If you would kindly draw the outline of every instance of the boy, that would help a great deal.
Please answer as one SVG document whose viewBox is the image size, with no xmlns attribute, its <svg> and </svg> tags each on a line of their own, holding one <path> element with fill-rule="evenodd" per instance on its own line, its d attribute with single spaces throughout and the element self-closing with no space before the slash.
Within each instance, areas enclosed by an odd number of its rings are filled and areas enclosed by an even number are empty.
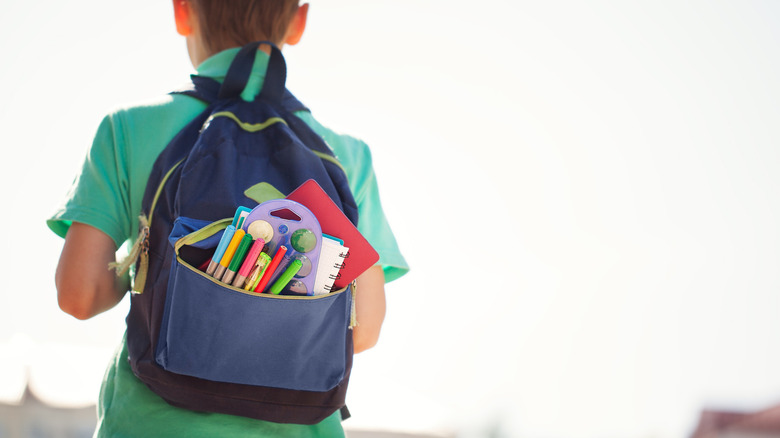
<svg viewBox="0 0 780 438">
<path fill-rule="evenodd" d="M 116 258 L 117 248 L 136 235 L 141 202 L 152 165 L 159 154 L 177 132 L 205 108 L 204 102 L 183 95 L 170 95 L 156 101 L 116 111 L 105 118 L 99 127 L 89 154 L 65 204 L 48 222 L 50 228 L 66 239 L 56 273 L 59 307 L 76 318 L 87 319 L 113 307 L 122 299 L 129 287 L 129 277 L 118 278 L 106 266 Z M 97 436 L 317 436 L 332 437 L 343 436 L 339 411 L 314 426 L 272 423 L 236 416 L 188 411 L 171 406 L 149 390 L 129 369 L 126 344 L 124 340 L 105 376 L 100 396 Z M 199 75 L 222 80 L 239 47 L 251 41 L 270 40 L 280 46 L 299 43 L 306 25 L 308 5 L 298 5 L 296 0 L 173 0 L 177 32 L 185 37 L 190 58 Z M 408 269 L 383 214 L 367 146 L 358 140 L 333 133 L 315 121 L 308 112 L 297 112 L 298 116 L 327 141 L 344 167 L 360 213 L 359 229 L 380 254 L 380 262 L 359 277 L 356 302 L 359 324 L 352 332 L 356 353 L 376 344 L 385 312 L 384 282 L 401 277 Z M 268 57 L 259 52 L 248 84 L 241 96 L 251 101 L 261 88 Z"/>
</svg>

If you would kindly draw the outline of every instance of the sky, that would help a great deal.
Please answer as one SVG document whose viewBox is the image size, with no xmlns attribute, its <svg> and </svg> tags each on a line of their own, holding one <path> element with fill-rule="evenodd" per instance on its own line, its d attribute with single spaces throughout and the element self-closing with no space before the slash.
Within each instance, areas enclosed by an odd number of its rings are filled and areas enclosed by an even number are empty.
<svg viewBox="0 0 780 438">
<path fill-rule="evenodd" d="M 679 437 L 689 435 L 702 408 L 754 410 L 780 403 L 780 317 L 780 232 L 780 149 L 780 52 L 780 4 L 770 1 L 607 1 L 490 1 L 490 9 L 460 1 L 312 0 L 308 27 L 300 45 L 286 48 L 289 87 L 325 126 L 363 138 L 371 147 L 384 208 L 412 272 L 387 286 L 388 312 L 379 346 L 356 357 L 348 401 L 354 416 L 346 426 L 456 432 L 462 437 Z M 128 300 L 90 321 L 77 321 L 57 309 L 53 275 L 62 242 L 44 224 L 65 196 L 102 117 L 113 108 L 164 93 L 181 85 L 192 71 L 182 38 L 175 33 L 169 2 L 140 0 L 134 2 L 48 1 L 10 2 L 0 20 L 3 59 L 0 122 L 6 154 L 0 165 L 5 214 L 7 276 L 0 299 L 0 400 L 13 398 L 28 369 L 32 386 L 54 404 L 76 405 L 94 402 L 103 368 L 122 335 Z"/>
</svg>

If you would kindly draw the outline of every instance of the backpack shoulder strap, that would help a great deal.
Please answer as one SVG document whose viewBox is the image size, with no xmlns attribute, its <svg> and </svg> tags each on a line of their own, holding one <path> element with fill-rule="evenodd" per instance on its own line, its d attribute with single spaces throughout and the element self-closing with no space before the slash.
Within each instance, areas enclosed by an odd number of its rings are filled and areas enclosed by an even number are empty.
<svg viewBox="0 0 780 438">
<path fill-rule="evenodd" d="M 217 100 L 220 86 L 219 82 L 209 77 L 194 75 L 190 76 L 191 81 L 182 87 L 169 93 L 170 94 L 177 94 L 186 95 L 197 99 L 209 104 Z"/>
<path fill-rule="evenodd" d="M 211 78 L 202 76 L 191 75 L 191 82 L 179 89 L 171 92 L 170 94 L 180 94 L 189 96 L 210 104 L 219 99 L 219 93 L 221 86 L 219 82 Z M 309 108 L 294 96 L 289 90 L 285 88 L 282 95 L 281 104 L 286 111 L 291 112 L 304 111 L 311 112 Z"/>
</svg>

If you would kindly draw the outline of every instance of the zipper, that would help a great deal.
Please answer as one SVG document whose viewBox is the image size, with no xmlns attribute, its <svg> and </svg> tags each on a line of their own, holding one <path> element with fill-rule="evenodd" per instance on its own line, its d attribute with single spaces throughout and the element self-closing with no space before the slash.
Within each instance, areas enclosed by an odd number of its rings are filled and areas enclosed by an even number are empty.
<svg viewBox="0 0 780 438">
<path fill-rule="evenodd" d="M 186 245 L 191 245 L 211 236 L 224 229 L 232 222 L 232 218 L 226 218 L 214 222 L 204 227 L 178 239 L 174 245 L 176 257 L 180 264 L 200 276 L 205 278 L 214 283 L 225 288 L 248 295 L 275 299 L 298 300 L 309 300 L 320 299 L 329 296 L 345 292 L 347 288 L 342 289 L 328 294 L 305 296 L 281 295 L 275 295 L 244 290 L 222 282 L 209 275 L 202 272 L 180 257 L 179 252 L 182 247 Z M 354 305 L 354 292 L 353 293 L 353 307 Z"/>
<path fill-rule="evenodd" d="M 346 292 L 347 288 L 344 288 L 327 294 L 315 295 L 278 295 L 249 291 L 222 282 L 206 274 L 194 267 L 177 255 L 177 259 L 180 264 L 194 273 L 210 281 L 215 284 L 233 291 L 247 295 L 269 299 L 296 300 L 301 300 L 305 301 L 323 299 L 330 296 L 334 296 L 338 294 Z"/>
<path fill-rule="evenodd" d="M 122 276 L 136 261 L 140 259 L 139 267 L 134 277 L 132 292 L 139 294 L 143 293 L 145 285 L 148 270 L 149 234 L 155 208 L 164 187 L 168 180 L 176 169 L 183 163 L 184 159 L 181 159 L 170 168 L 163 177 L 156 191 L 152 201 L 148 218 L 143 212 L 139 217 L 139 234 L 134 243 L 128 255 L 119 263 L 113 262 L 109 264 L 109 269 L 115 269 L 118 276 Z"/>
</svg>

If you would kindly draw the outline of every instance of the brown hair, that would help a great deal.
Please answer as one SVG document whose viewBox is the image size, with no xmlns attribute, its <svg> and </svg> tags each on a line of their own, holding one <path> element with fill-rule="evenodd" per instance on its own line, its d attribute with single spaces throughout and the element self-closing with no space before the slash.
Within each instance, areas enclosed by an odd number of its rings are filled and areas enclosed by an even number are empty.
<svg viewBox="0 0 780 438">
<path fill-rule="evenodd" d="M 211 54 L 233 47 L 241 46 L 252 41 L 268 40 L 280 45 L 283 41 L 289 24 L 294 16 L 298 6 L 298 0 L 189 0 L 197 16 L 206 50 Z"/>
</svg>

